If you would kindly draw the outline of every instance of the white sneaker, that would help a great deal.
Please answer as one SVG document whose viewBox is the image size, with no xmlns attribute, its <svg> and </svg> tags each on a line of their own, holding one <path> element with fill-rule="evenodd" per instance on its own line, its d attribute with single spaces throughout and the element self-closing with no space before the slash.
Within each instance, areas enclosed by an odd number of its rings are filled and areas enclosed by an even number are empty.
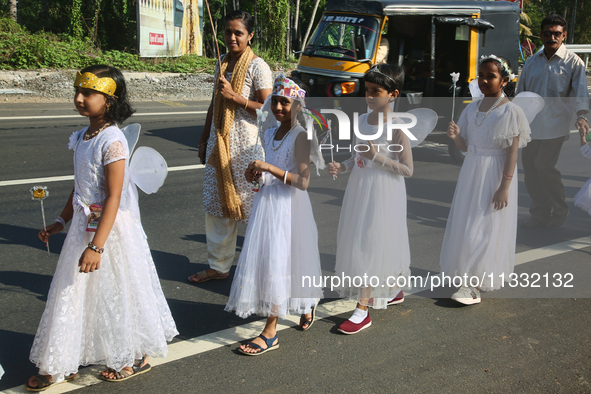
<svg viewBox="0 0 591 394">
<path fill-rule="evenodd" d="M 462 286 L 458 291 L 451 296 L 451 299 L 466 305 L 471 305 L 476 304 L 481 302 L 480 292 L 473 287 L 466 287 Z"/>
</svg>

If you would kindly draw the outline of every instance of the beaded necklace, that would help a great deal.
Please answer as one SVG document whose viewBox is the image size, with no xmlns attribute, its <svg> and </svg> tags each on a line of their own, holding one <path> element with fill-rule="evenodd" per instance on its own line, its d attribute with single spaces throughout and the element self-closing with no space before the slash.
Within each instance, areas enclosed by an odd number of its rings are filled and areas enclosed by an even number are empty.
<svg viewBox="0 0 591 394">
<path fill-rule="evenodd" d="M 478 119 L 480 111 L 480 107 L 482 103 L 484 101 L 484 97 L 478 104 L 475 113 L 475 123 L 477 127 L 481 126 L 484 121 L 488 115 L 494 111 L 506 95 L 502 94 L 501 95 L 496 101 L 489 109 L 480 120 Z"/>
<path fill-rule="evenodd" d="M 279 144 L 275 147 L 273 143 L 272 142 L 271 147 L 273 150 L 277 150 L 279 149 L 286 138 L 295 127 L 296 127 L 297 123 L 291 127 L 291 128 L 284 136 L 279 142 Z M 279 129 L 279 126 L 275 131 L 273 135 L 273 141 L 275 141 L 275 138 L 277 133 Z"/>
<path fill-rule="evenodd" d="M 86 141 L 87 141 L 91 139 L 97 135 L 107 127 L 113 124 L 113 122 L 107 122 L 100 128 L 94 132 L 90 134 L 85 133 L 83 140 Z"/>
</svg>

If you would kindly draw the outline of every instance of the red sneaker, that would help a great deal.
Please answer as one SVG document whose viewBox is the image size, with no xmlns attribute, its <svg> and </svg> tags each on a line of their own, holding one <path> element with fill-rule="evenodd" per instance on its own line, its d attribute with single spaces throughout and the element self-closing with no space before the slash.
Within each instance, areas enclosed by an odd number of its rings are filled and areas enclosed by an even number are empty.
<svg viewBox="0 0 591 394">
<path fill-rule="evenodd" d="M 344 334 L 350 335 L 355 334 L 364 329 L 371 326 L 372 322 L 368 312 L 367 317 L 360 323 L 356 324 L 348 320 L 347 320 L 340 325 L 337 330 Z"/>
<path fill-rule="evenodd" d="M 389 301 L 388 300 L 387 306 L 393 305 L 400 304 L 404 301 L 404 296 L 403 291 L 400 291 L 397 296 Z"/>
</svg>

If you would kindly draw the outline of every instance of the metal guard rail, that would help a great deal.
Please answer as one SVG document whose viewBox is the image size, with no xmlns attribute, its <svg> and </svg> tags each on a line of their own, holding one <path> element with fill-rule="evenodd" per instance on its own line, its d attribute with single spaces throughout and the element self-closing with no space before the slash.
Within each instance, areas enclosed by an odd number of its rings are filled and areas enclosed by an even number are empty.
<svg viewBox="0 0 591 394">
<path fill-rule="evenodd" d="M 566 48 L 575 53 L 584 55 L 583 58 L 585 63 L 585 67 L 588 68 L 589 63 L 589 59 L 591 52 L 591 44 L 565 44 Z"/>
</svg>

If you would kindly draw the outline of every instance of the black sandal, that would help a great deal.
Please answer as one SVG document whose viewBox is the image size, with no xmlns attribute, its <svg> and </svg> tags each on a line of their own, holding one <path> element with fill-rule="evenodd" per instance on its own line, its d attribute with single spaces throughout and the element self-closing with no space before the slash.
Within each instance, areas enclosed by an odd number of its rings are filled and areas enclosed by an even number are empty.
<svg viewBox="0 0 591 394">
<path fill-rule="evenodd" d="M 68 376 L 62 381 L 57 383 L 51 382 L 43 375 L 37 374 L 35 376 L 37 383 L 37 387 L 30 387 L 28 381 L 25 385 L 26 390 L 34 392 L 39 392 L 47 390 L 49 387 L 74 380 L 79 375 L 76 373 Z"/>
</svg>

